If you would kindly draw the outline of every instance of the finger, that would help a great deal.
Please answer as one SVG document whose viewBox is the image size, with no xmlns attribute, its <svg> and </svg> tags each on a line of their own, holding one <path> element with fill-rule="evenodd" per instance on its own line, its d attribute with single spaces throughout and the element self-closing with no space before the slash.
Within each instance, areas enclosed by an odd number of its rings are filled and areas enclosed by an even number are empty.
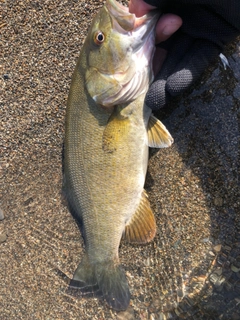
<svg viewBox="0 0 240 320">
<path fill-rule="evenodd" d="M 211 62 L 217 57 L 220 51 L 220 48 L 211 42 L 203 40 L 199 40 L 193 43 L 191 40 L 186 38 L 186 46 L 183 50 L 183 41 L 182 44 L 182 48 L 179 47 L 179 58 L 175 51 L 171 50 L 160 71 L 156 78 L 156 81 L 151 85 L 146 97 L 146 103 L 151 109 L 156 110 L 162 107 L 164 107 L 171 98 L 182 93 L 198 79 Z"/>
<path fill-rule="evenodd" d="M 170 100 L 170 96 L 165 87 L 166 87 L 166 80 L 162 79 L 159 80 L 154 82 L 150 87 L 146 96 L 145 101 L 146 105 L 153 110 L 157 110 L 165 106 L 168 101 Z"/>
<path fill-rule="evenodd" d="M 179 16 L 172 14 L 166 14 L 162 16 L 161 16 L 157 24 L 156 29 L 156 43 L 158 43 L 162 42 L 166 40 L 172 35 L 180 28 L 182 24 L 182 20 Z"/>
<path fill-rule="evenodd" d="M 184 59 L 185 55 L 189 52 L 194 43 L 194 39 L 186 34 L 181 32 L 181 30 L 179 30 L 171 37 L 166 41 L 161 43 L 156 47 L 159 48 L 164 49 L 168 52 L 167 57 L 160 71 L 156 77 L 155 80 L 161 79 L 165 79 L 165 80 L 172 74 L 173 74 L 176 68 L 180 61 Z"/>
<path fill-rule="evenodd" d="M 163 16 L 159 19 L 159 20 L 156 27 L 156 43 L 164 42 L 165 41 L 174 33 L 180 28 L 182 24 L 182 20 L 180 17 L 173 14 L 167 14 Z M 161 68 L 165 59 L 167 54 L 167 50 L 164 48 L 156 47 L 156 49 L 153 60 L 153 69 L 154 75 L 157 75 Z"/>
<path fill-rule="evenodd" d="M 171 96 L 176 96 L 180 94 L 185 91 L 188 87 L 198 79 L 203 72 L 210 64 L 218 56 L 220 52 L 220 48 L 211 42 L 204 40 L 197 40 L 191 49 L 184 57 L 180 62 L 175 69 L 174 73 L 168 77 L 166 85 L 166 91 L 170 93 Z"/>
<path fill-rule="evenodd" d="M 167 56 L 159 72 L 156 76 L 153 84 L 151 85 L 146 97 L 146 103 L 151 109 L 156 110 L 164 107 L 171 98 L 171 94 L 166 89 L 167 84 L 167 80 L 175 71 L 178 65 L 193 45 L 193 38 L 183 33 L 179 30 L 169 39 L 161 44 L 160 43 L 160 47 L 157 47 L 156 54 L 153 59 L 156 60 L 159 58 L 158 54 L 160 50 L 165 50 L 165 52 L 168 52 Z M 160 53 L 164 51 L 160 51 Z"/>
</svg>

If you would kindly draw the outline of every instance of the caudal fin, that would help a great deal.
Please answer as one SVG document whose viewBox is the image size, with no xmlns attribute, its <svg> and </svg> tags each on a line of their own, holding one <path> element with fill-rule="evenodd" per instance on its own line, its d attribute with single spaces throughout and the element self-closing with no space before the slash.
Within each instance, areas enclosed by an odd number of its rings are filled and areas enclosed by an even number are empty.
<svg viewBox="0 0 240 320">
<path fill-rule="evenodd" d="M 106 300 L 110 307 L 118 311 L 122 310 L 126 310 L 129 304 L 130 298 L 130 294 L 127 281 L 125 275 L 124 271 L 120 265 L 116 265 L 111 261 L 96 264 L 92 265 L 88 263 L 87 259 L 84 259 L 79 265 L 74 274 L 73 278 L 70 283 L 70 287 L 80 289 L 83 294 L 89 294 L 91 293 Z"/>
</svg>

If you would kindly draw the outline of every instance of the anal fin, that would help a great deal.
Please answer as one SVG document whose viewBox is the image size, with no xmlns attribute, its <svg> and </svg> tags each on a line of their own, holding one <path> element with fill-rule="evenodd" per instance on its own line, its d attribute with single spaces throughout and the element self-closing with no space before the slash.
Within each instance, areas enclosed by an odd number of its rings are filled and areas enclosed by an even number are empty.
<svg viewBox="0 0 240 320">
<path fill-rule="evenodd" d="M 149 147 L 158 148 L 162 148 L 169 147 L 173 143 L 173 139 L 171 135 L 163 124 L 162 122 L 152 115 L 151 115 L 149 119 L 148 126 L 148 143 Z"/>
<path fill-rule="evenodd" d="M 156 225 L 155 218 L 151 209 L 147 194 L 145 190 L 143 190 L 142 195 L 142 197 L 139 205 L 136 211 L 129 221 L 127 223 L 125 229 L 124 237 L 128 242 L 141 244 L 150 242 L 154 237 L 156 233 Z"/>
</svg>

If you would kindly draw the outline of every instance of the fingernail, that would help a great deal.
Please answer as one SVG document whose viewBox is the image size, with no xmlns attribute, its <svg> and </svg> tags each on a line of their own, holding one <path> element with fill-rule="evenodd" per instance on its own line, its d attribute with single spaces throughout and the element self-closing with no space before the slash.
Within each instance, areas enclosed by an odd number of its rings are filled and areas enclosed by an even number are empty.
<svg viewBox="0 0 240 320">
<path fill-rule="evenodd" d="M 163 29 L 162 34 L 169 36 L 173 34 L 173 33 L 179 29 L 180 25 L 178 24 L 170 24 L 168 25 Z"/>
</svg>

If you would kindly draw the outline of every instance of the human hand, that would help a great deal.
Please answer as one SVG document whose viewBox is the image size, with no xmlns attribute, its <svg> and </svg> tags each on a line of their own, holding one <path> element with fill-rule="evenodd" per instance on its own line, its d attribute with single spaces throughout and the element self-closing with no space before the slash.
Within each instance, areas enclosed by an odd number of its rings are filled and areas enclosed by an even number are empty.
<svg viewBox="0 0 240 320">
<path fill-rule="evenodd" d="M 173 97 L 182 93 L 198 79 L 202 73 L 213 61 L 218 55 L 226 44 L 234 39 L 240 32 L 240 0 L 235 0 L 144 0 L 153 6 L 157 6 L 161 12 L 166 13 L 170 12 L 182 18 L 183 23 L 180 29 L 168 40 L 160 44 L 160 47 L 166 49 L 168 53 L 162 67 L 156 76 L 153 84 L 151 85 L 146 97 L 146 102 L 149 107 L 155 110 L 165 106 L 168 101 Z M 159 57 L 158 51 L 154 58 L 155 64 Z M 143 0 L 130 0 L 136 3 Z"/>
</svg>

